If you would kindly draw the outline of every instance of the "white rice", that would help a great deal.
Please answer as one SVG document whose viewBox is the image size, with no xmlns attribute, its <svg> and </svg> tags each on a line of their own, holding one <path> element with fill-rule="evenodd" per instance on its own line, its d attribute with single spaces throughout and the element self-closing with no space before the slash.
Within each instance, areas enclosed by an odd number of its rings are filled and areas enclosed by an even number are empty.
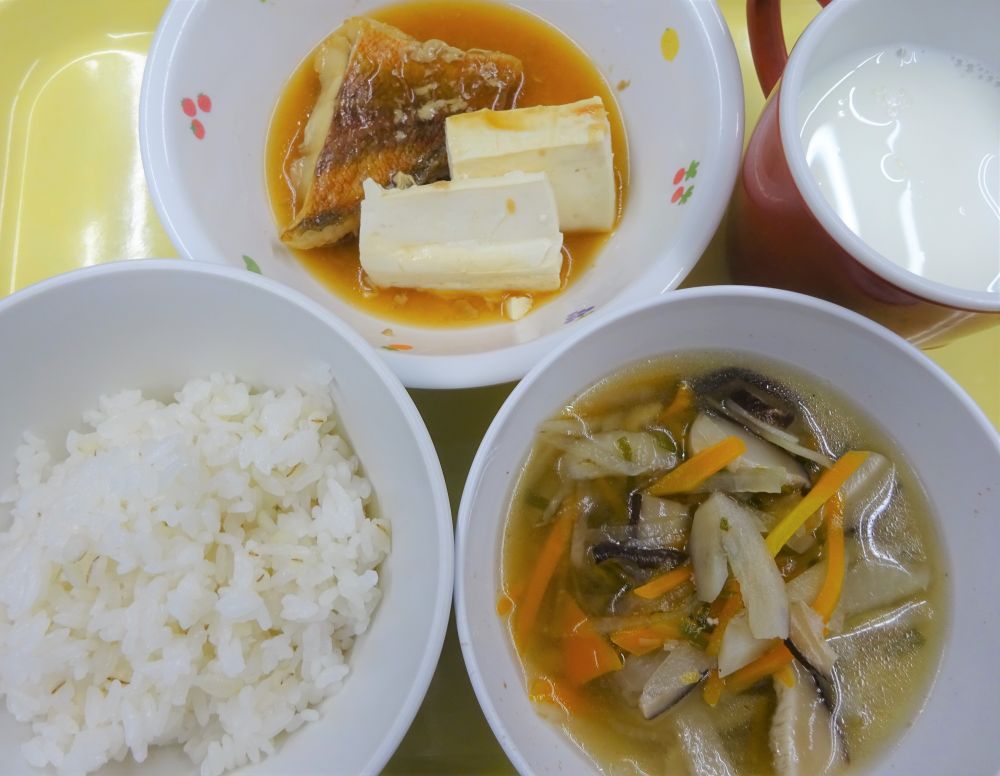
<svg viewBox="0 0 1000 776">
<path fill-rule="evenodd" d="M 129 755 L 142 763 L 150 746 L 180 743 L 205 776 L 259 760 L 274 751 L 276 737 L 320 716 L 315 707 L 339 688 L 348 672 L 347 651 L 366 628 L 380 597 L 377 567 L 389 551 L 388 525 L 372 516 L 372 492 L 349 445 L 338 433 L 328 386 L 259 392 L 227 375 L 189 381 L 166 406 L 133 390 L 100 398 L 98 409 L 85 413 L 86 433 L 69 432 L 65 458 L 57 463 L 41 441 L 29 434 L 17 453 L 17 483 L 0 501 L 0 524 L 13 523 L 0 537 L 0 691 L 11 714 L 32 726 L 33 736 L 21 750 L 34 767 L 54 766 L 60 774 L 85 774 Z"/>
</svg>

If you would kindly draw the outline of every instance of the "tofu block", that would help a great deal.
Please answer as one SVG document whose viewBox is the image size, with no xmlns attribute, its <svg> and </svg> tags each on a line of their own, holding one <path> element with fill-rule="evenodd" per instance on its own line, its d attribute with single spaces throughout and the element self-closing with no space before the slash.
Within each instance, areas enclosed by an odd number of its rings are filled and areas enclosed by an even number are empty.
<svg viewBox="0 0 1000 776">
<path fill-rule="evenodd" d="M 373 283 L 382 286 L 482 293 L 507 290 L 548 291 L 559 289 L 562 264 L 562 240 L 553 188 L 544 174 L 514 172 L 505 176 L 441 182 L 400 189 L 385 189 L 370 179 L 364 182 L 359 242 L 361 265 Z"/>
<path fill-rule="evenodd" d="M 602 101 L 598 96 L 566 105 L 533 107 L 501 111 L 485 110 L 448 116 L 445 123 L 447 152 L 452 179 L 492 177 L 516 170 L 527 172 L 542 172 L 547 174 L 555 192 L 561 231 L 611 231 L 617 214 L 615 181 L 612 157 L 610 123 Z"/>
</svg>

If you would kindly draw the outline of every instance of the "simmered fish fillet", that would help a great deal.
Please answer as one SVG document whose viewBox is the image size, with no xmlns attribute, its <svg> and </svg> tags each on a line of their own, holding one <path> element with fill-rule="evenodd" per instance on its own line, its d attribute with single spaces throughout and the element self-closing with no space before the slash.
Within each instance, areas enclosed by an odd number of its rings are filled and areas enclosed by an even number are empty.
<svg viewBox="0 0 1000 776">
<path fill-rule="evenodd" d="M 444 122 L 447 115 L 486 108 L 510 109 L 523 79 L 521 61 L 506 54 L 482 50 L 461 51 L 436 40 L 421 42 L 386 24 L 358 16 L 347 21 L 320 46 L 314 63 L 322 85 L 320 95 L 305 129 L 298 169 L 298 208 L 281 238 L 293 247 L 310 248 L 329 245 L 358 230 L 363 180 L 371 178 L 384 187 L 408 176 L 418 185 L 448 177 Z"/>
</svg>

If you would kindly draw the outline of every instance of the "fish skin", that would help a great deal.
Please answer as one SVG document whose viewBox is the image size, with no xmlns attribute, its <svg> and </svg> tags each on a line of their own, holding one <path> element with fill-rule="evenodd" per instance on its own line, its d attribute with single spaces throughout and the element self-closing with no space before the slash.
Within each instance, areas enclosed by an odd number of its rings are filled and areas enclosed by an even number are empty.
<svg viewBox="0 0 1000 776">
<path fill-rule="evenodd" d="M 487 108 L 502 110 L 512 107 L 523 82 L 523 67 L 519 59 L 503 53 L 472 49 L 465 52 L 438 41 L 421 42 L 390 26 L 361 16 L 349 20 L 331 36 L 346 36 L 350 41 L 350 53 L 330 125 L 313 170 L 305 172 L 309 179 L 302 203 L 289 227 L 282 232 L 282 240 L 293 247 L 310 248 L 330 245 L 359 230 L 363 180 L 371 178 L 382 186 L 388 186 L 397 173 L 409 174 L 418 185 L 448 177 L 444 122 L 448 115 Z"/>
</svg>

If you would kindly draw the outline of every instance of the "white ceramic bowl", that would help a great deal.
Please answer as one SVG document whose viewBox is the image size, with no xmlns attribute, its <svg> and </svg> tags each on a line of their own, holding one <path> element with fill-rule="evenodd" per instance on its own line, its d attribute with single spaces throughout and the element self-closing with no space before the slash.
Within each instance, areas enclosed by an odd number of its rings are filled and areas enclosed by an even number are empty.
<svg viewBox="0 0 1000 776">
<path fill-rule="evenodd" d="M 265 274 L 303 292 L 338 314 L 376 348 L 399 344 L 412 348 L 404 352 L 380 351 L 405 384 L 412 387 L 469 387 L 518 379 L 589 313 L 601 314 L 629 300 L 652 297 L 677 286 L 695 264 L 719 224 L 735 180 L 743 136 L 743 94 L 739 65 L 730 35 L 716 4 L 703 0 L 629 0 L 627 13 L 613 0 L 519 0 L 515 4 L 555 24 L 587 51 L 611 84 L 628 79 L 631 86 L 618 94 L 630 145 L 631 183 L 623 220 L 592 269 L 568 291 L 519 322 L 453 330 L 403 326 L 370 316 L 324 289 L 279 242 L 265 187 L 263 150 L 272 112 L 289 74 L 346 17 L 384 4 L 378 0 L 295 0 L 291 2 L 242 2 L 174 0 L 163 17 L 147 61 L 140 110 L 140 139 L 144 166 L 155 206 L 176 248 L 183 257 L 244 267 L 244 255 L 251 257 Z M 210 113 L 198 112 L 205 137 L 196 137 L 180 102 L 202 93 L 211 98 Z M 671 62 L 661 52 L 661 38 L 668 27 L 676 31 L 679 48 Z M 675 175 L 697 161 L 696 176 L 675 185 Z M 682 187 L 687 195 L 671 203 Z"/>
<path fill-rule="evenodd" d="M 996 605 L 996 548 L 1000 543 L 1000 522 L 996 521 L 1000 479 L 1000 439 L 986 417 L 947 375 L 909 344 L 869 320 L 823 301 L 786 292 L 743 287 L 717 287 L 682 291 L 622 312 L 576 335 L 534 368 L 510 395 L 487 432 L 470 471 L 459 512 L 457 542 L 456 608 L 459 639 L 476 694 L 500 743 L 521 774 L 593 773 L 593 765 L 560 729 L 539 717 L 526 695 L 523 677 L 506 629 L 495 610 L 499 584 L 500 541 L 512 483 L 531 446 L 536 427 L 585 387 L 630 362 L 671 351 L 735 350 L 783 362 L 814 376 L 818 385 L 828 385 L 866 410 L 897 443 L 926 489 L 937 517 L 951 592 L 944 651 L 936 682 L 922 712 L 889 754 L 873 766 L 874 774 L 996 774 L 1000 768 L 1000 742 L 994 728 L 1000 716 L 1000 698 L 979 668 L 993 663 L 1000 634 L 1000 612 Z"/>
<path fill-rule="evenodd" d="M 383 596 L 369 631 L 358 640 L 350 660 L 351 672 L 342 689 L 324 705 L 322 718 L 285 738 L 276 754 L 245 774 L 378 774 L 410 725 L 424 696 L 439 657 L 450 609 L 453 572 L 452 524 L 446 488 L 436 453 L 418 412 L 398 380 L 357 335 L 323 308 L 292 290 L 248 272 L 202 264 L 165 260 L 116 263 L 75 271 L 38 284 L 0 301 L 0 355 L 5 383 L 0 408 L 0 492 L 13 481 L 14 451 L 26 428 L 58 445 L 100 394 L 137 386 L 165 399 L 188 379 L 226 370 L 254 383 L 278 386 L 295 382 L 310 364 L 326 363 L 333 366 L 335 399 L 343 424 L 392 526 L 392 550 L 383 568 Z M 153 753 L 144 765 L 109 765 L 101 774 L 167 776 L 198 772 L 184 755 L 174 748 Z M 0 746 L 3 774 L 38 774 L 19 756 L 18 742 L 27 739 L 28 729 L 0 710 Z"/>
</svg>

